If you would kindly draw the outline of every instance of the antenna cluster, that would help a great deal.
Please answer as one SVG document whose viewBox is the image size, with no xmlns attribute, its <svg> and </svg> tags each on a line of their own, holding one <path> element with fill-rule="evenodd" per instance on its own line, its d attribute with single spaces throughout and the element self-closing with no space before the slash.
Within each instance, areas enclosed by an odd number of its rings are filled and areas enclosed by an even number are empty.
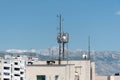
<svg viewBox="0 0 120 80">
<path fill-rule="evenodd" d="M 65 44 L 69 42 L 69 34 L 67 33 L 62 32 L 62 16 L 60 15 L 58 16 L 59 18 L 60 23 L 59 21 L 59 28 L 60 26 L 59 31 L 57 37 L 57 41 L 59 45 L 59 58 L 58 61 L 60 65 L 61 63 L 61 54 L 63 58 L 64 61 L 64 54 Z"/>
</svg>

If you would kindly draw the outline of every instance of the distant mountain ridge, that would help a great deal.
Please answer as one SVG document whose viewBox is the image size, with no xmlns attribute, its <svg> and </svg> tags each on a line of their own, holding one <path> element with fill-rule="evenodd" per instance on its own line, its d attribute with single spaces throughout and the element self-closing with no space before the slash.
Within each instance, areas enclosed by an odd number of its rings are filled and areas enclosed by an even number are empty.
<svg viewBox="0 0 120 80">
<path fill-rule="evenodd" d="M 120 73 L 120 52 L 116 51 L 91 51 L 91 61 L 94 61 L 95 62 L 96 72 L 97 74 L 104 75 L 114 75 L 116 73 Z M 41 60 L 55 59 L 56 61 L 58 58 L 58 49 L 56 48 L 51 49 L 47 48 L 49 49 L 34 50 L 36 49 L 24 50 L 11 49 L 4 51 L 0 51 L 0 56 L 3 57 L 5 56 L 3 55 L 26 55 L 30 56 L 37 57 Z M 68 59 L 71 60 L 79 60 L 81 59 L 83 54 L 87 54 L 89 52 L 84 50 L 78 49 L 76 50 L 69 50 L 68 55 L 66 53 L 66 56 L 68 56 Z M 67 51 L 65 52 L 67 53 Z"/>
</svg>

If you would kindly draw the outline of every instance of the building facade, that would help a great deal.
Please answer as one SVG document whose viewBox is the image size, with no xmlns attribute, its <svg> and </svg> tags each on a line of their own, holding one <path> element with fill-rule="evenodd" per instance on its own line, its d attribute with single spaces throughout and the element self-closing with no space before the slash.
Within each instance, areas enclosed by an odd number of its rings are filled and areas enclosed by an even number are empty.
<svg viewBox="0 0 120 80">
<path fill-rule="evenodd" d="M 1 80 L 2 76 L 1 74 L 2 70 L 2 58 L 0 56 L 0 80 Z"/>
<path fill-rule="evenodd" d="M 25 61 L 24 57 L 18 56 L 17 57 L 5 56 L 4 60 L 3 58 L 2 61 L 2 73 L 1 71 L 2 76 L 2 80 L 26 80 L 26 75 L 25 77 L 26 71 L 26 59 Z"/>
<path fill-rule="evenodd" d="M 39 61 L 31 65 L 27 65 L 26 70 L 26 80 L 95 80 L 95 72 L 94 63 L 93 63 L 89 60 L 79 60 L 77 61 L 61 61 L 61 64 L 57 64 L 59 63 L 56 61 L 53 63 L 48 64 L 46 61 Z M 30 73 L 32 74 L 29 74 Z"/>
</svg>

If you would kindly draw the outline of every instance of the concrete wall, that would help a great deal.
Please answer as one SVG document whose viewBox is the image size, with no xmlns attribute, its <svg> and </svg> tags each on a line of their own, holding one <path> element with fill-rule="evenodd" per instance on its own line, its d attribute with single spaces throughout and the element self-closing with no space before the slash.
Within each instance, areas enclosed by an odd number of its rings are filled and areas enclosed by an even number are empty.
<svg viewBox="0 0 120 80">
<path fill-rule="evenodd" d="M 37 75 L 45 75 L 46 76 L 46 80 L 55 80 L 55 76 L 58 75 L 59 76 L 58 80 L 74 80 L 74 65 L 59 65 L 61 66 L 57 65 L 48 65 L 50 66 L 46 65 L 30 65 L 32 66 L 27 66 L 26 71 L 26 80 L 37 80 Z"/>
<path fill-rule="evenodd" d="M 95 64 L 89 60 L 72 60 L 70 61 L 66 62 L 68 61 L 64 61 L 60 62 L 63 64 L 68 64 L 66 63 L 70 64 L 74 64 L 75 66 L 75 71 L 78 72 L 79 78 L 79 80 L 95 80 Z"/>
<path fill-rule="evenodd" d="M 110 76 L 110 80 L 120 80 L 120 76 Z"/>
<path fill-rule="evenodd" d="M 107 76 L 95 76 L 95 80 L 109 80 L 109 77 Z"/>
<path fill-rule="evenodd" d="M 98 76 L 98 74 L 95 78 L 95 80 L 120 80 L 120 76 Z"/>
<path fill-rule="evenodd" d="M 95 80 L 95 62 L 91 62 L 91 79 L 94 80 Z"/>
</svg>

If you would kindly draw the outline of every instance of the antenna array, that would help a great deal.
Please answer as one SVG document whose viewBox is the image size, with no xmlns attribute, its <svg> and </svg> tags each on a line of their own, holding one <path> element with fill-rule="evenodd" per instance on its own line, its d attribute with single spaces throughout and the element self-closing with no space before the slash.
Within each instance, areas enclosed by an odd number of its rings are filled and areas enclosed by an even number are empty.
<svg viewBox="0 0 120 80">
<path fill-rule="evenodd" d="M 64 54 L 65 50 L 64 52 L 65 46 L 65 44 L 68 43 L 69 39 L 69 34 L 67 33 L 62 32 L 62 16 L 60 15 L 58 16 L 59 18 L 60 23 L 59 21 L 59 28 L 60 26 L 59 31 L 57 37 L 57 41 L 59 45 L 59 57 L 58 61 L 60 65 L 61 63 L 61 54 L 62 56 L 64 61 Z"/>
</svg>

